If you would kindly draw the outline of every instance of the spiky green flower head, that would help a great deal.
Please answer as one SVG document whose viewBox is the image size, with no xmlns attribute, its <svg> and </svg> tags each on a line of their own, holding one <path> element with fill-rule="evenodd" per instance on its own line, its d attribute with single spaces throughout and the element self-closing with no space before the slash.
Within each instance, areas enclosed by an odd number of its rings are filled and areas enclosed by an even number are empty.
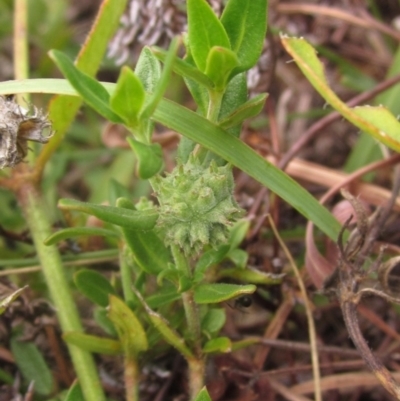
<svg viewBox="0 0 400 401">
<path fill-rule="evenodd" d="M 197 158 L 191 154 L 186 164 L 178 164 L 172 172 L 164 177 L 159 176 L 155 179 L 154 188 L 160 204 L 157 226 L 162 235 L 167 246 L 176 245 L 182 249 L 187 257 L 196 256 L 208 245 L 215 248 L 227 242 L 230 226 L 234 223 L 243 215 L 243 211 L 236 202 L 233 196 L 234 184 L 231 165 L 218 166 L 213 160 L 208 167 L 203 167 Z"/>
</svg>

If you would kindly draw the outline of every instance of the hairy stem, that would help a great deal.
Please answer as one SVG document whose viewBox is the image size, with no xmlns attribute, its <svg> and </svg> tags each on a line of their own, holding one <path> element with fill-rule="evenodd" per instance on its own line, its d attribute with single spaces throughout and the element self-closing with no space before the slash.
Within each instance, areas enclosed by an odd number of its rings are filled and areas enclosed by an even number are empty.
<svg viewBox="0 0 400 401">
<path fill-rule="evenodd" d="M 32 236 L 52 300 L 56 308 L 61 328 L 63 332 L 74 331 L 82 332 L 82 328 L 77 309 L 72 297 L 64 271 L 61 259 L 56 246 L 44 246 L 44 240 L 51 234 L 50 225 L 47 218 L 47 211 L 42 198 L 34 186 L 27 182 L 19 191 L 17 196 L 22 207 Z M 93 359 L 90 353 L 86 352 L 75 346 L 68 345 L 69 352 L 86 401 L 103 401 L 105 398 Z"/>
<path fill-rule="evenodd" d="M 202 353 L 201 340 L 201 332 L 199 311 L 193 297 L 193 290 L 191 289 L 181 294 L 182 298 L 190 340 L 193 346 L 195 358 L 187 359 L 189 367 L 189 382 L 191 398 L 189 399 L 195 399 L 200 390 L 204 386 L 205 358 Z M 171 249 L 177 269 L 190 276 L 193 275 L 185 257 L 177 246 L 172 246 Z"/>
</svg>

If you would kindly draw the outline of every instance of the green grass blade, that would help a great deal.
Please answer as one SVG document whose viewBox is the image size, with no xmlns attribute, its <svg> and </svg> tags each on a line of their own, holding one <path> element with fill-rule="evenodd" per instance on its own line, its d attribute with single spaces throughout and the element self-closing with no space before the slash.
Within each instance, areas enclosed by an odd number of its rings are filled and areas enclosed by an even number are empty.
<svg viewBox="0 0 400 401">
<path fill-rule="evenodd" d="M 184 135 L 188 138 L 211 150 L 255 179 L 275 193 L 291 205 L 332 239 L 336 240 L 340 230 L 340 223 L 308 192 L 286 174 L 267 161 L 248 146 L 219 127 L 197 114 L 173 102 L 163 99 L 159 104 L 153 116 L 154 120 Z M 0 94 L 19 93 L 58 93 L 77 96 L 75 91 L 67 81 L 58 79 L 39 79 L 37 80 L 11 81 L 0 83 Z M 116 84 L 103 84 L 111 93 Z"/>
</svg>

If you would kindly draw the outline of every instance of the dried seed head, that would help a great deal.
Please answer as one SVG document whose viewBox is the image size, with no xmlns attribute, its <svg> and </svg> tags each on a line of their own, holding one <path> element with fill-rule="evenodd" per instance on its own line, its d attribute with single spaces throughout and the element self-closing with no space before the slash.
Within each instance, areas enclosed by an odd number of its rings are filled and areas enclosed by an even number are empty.
<svg viewBox="0 0 400 401">
<path fill-rule="evenodd" d="M 8 167 L 12 167 L 21 162 L 28 152 L 28 145 L 27 141 L 32 141 L 42 143 L 47 143 L 51 133 L 51 125 L 46 116 L 41 113 L 41 111 L 33 107 L 31 111 L 25 109 L 17 104 L 12 97 L 6 97 L 0 96 L 0 168 Z M 47 137 L 42 135 L 45 129 L 48 133 Z"/>
</svg>

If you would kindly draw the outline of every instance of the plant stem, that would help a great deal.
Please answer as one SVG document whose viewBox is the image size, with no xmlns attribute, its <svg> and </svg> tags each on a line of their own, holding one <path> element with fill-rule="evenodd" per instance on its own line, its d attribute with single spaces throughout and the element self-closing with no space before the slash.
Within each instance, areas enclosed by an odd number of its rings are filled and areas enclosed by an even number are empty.
<svg viewBox="0 0 400 401">
<path fill-rule="evenodd" d="M 349 334 L 354 344 L 360 353 L 362 358 L 385 389 L 400 401 L 400 387 L 386 367 L 378 360 L 369 347 L 362 334 L 360 329 L 357 315 L 356 302 L 357 301 L 349 300 L 341 301 L 341 307 L 345 323 Z"/>
<path fill-rule="evenodd" d="M 201 335 L 200 320 L 197 306 L 194 301 L 193 296 L 193 290 L 189 290 L 182 293 L 182 299 L 184 307 L 188 329 L 191 341 L 194 346 L 196 356 L 201 356 Z M 185 257 L 182 253 L 178 246 L 171 246 L 172 253 L 177 269 L 181 271 L 183 274 L 191 276 L 192 274 L 189 266 Z"/>
<path fill-rule="evenodd" d="M 125 247 L 120 250 L 120 258 L 119 256 L 120 267 L 121 279 L 123 294 L 125 302 L 134 301 L 137 299 L 132 289 L 133 285 L 132 276 L 132 271 L 131 267 L 127 261 L 126 253 L 127 251 Z"/>
<path fill-rule="evenodd" d="M 126 401 L 139 401 L 139 396 L 138 392 L 139 386 L 139 372 L 136 359 L 132 356 L 126 354 L 124 364 L 124 376 L 126 396 Z"/>
<path fill-rule="evenodd" d="M 189 376 L 190 396 L 189 400 L 193 401 L 196 399 L 199 393 L 204 386 L 205 368 L 205 357 L 201 358 L 195 358 L 187 360 L 189 368 Z"/>
<path fill-rule="evenodd" d="M 194 350 L 195 358 L 187 358 L 189 370 L 190 399 L 195 399 L 197 395 L 204 385 L 205 363 L 205 358 L 202 352 L 200 318 L 198 309 L 194 299 L 193 289 L 191 289 L 181 294 L 190 338 Z M 182 253 L 178 246 L 171 246 L 172 253 L 177 269 L 190 277 L 192 273 L 185 257 Z"/>
<path fill-rule="evenodd" d="M 209 91 L 209 103 L 206 118 L 212 122 L 217 122 L 218 120 L 219 115 L 223 96 L 223 92 L 220 92 L 212 90 L 213 91 Z"/>
<path fill-rule="evenodd" d="M 62 332 L 75 331 L 83 332 L 77 309 L 72 297 L 64 271 L 61 259 L 56 246 L 45 246 L 43 242 L 51 234 L 50 225 L 48 221 L 46 207 L 42 198 L 37 190 L 32 183 L 28 182 L 21 186 L 17 196 L 22 207 L 33 239 L 51 297 L 56 308 Z M 84 351 L 77 347 L 67 344 L 72 360 L 78 378 L 86 401 L 103 401 L 105 398 L 93 359 L 90 353 Z"/>
<path fill-rule="evenodd" d="M 13 44 L 14 66 L 14 76 L 16 80 L 27 79 L 29 74 L 28 38 L 27 40 L 28 34 L 27 32 L 28 28 L 28 5 L 27 0 L 14 0 L 14 23 Z M 18 101 L 21 105 L 24 101 L 29 101 L 29 94 L 25 94 L 23 99 L 22 95 L 18 95 Z"/>
</svg>

